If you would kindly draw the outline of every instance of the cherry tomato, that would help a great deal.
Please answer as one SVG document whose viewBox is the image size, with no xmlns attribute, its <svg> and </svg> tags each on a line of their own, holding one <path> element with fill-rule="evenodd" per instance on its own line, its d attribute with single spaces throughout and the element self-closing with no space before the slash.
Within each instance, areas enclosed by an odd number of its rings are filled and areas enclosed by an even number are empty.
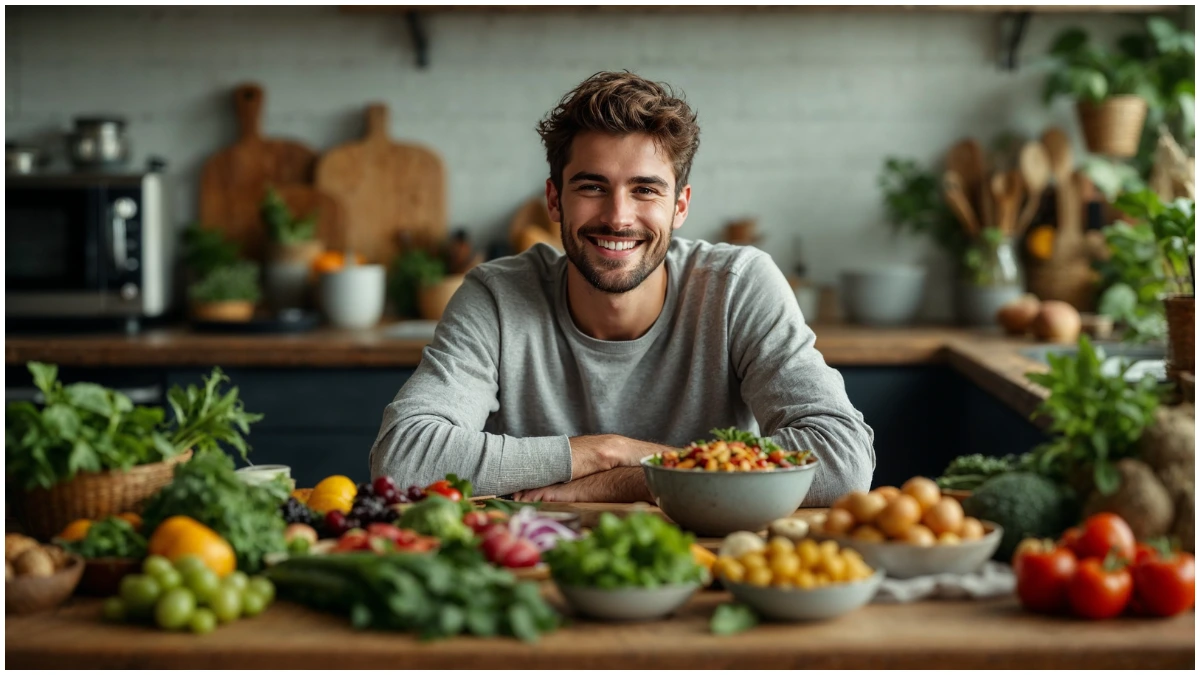
<svg viewBox="0 0 1200 675">
<path fill-rule="evenodd" d="M 516 543 L 517 541 L 506 528 L 502 531 L 490 531 L 485 537 L 481 547 L 484 554 L 488 560 L 494 563 L 502 564 L 506 554 Z"/>
<path fill-rule="evenodd" d="M 453 501 L 461 501 L 462 497 L 461 492 L 455 488 L 446 480 L 441 480 L 430 485 L 425 488 L 425 494 L 439 494 Z"/>
<path fill-rule="evenodd" d="M 1113 513 L 1098 513 L 1088 518 L 1082 525 L 1082 531 L 1074 548 L 1077 556 L 1081 560 L 1089 558 L 1105 559 L 1110 552 L 1114 552 L 1127 563 L 1134 562 L 1136 540 L 1130 527 L 1123 519 Z"/>
<path fill-rule="evenodd" d="M 1137 612 L 1157 616 L 1173 616 L 1193 606 L 1195 598 L 1195 575 L 1194 556 L 1183 552 L 1175 552 L 1163 557 L 1151 548 L 1150 553 L 1136 562 L 1132 568 L 1135 608 Z"/>
<path fill-rule="evenodd" d="M 1089 558 L 1080 561 L 1068 588 L 1068 595 L 1071 608 L 1075 615 L 1091 619 L 1105 619 L 1118 616 L 1127 608 L 1132 594 L 1133 581 L 1129 570 L 1114 559 L 1103 560 L 1096 558 Z"/>
<path fill-rule="evenodd" d="M 488 527 L 492 523 L 487 514 L 479 511 L 471 511 L 464 515 L 462 522 L 472 529 L 472 531 L 478 534 Z"/>
<path fill-rule="evenodd" d="M 504 553 L 503 558 L 499 561 L 504 567 L 511 568 L 516 568 L 531 567 L 537 564 L 540 560 L 540 552 L 536 546 L 528 540 L 524 539 L 516 539 L 510 547 Z"/>
<path fill-rule="evenodd" d="M 1013 569 L 1016 579 L 1016 592 L 1021 603 L 1026 609 L 1036 612 L 1055 614 L 1063 612 L 1069 608 L 1068 590 L 1077 567 L 1077 561 L 1073 552 L 1064 546 L 1057 546 L 1048 540 L 1027 539 L 1020 544 L 1014 556 Z"/>
</svg>

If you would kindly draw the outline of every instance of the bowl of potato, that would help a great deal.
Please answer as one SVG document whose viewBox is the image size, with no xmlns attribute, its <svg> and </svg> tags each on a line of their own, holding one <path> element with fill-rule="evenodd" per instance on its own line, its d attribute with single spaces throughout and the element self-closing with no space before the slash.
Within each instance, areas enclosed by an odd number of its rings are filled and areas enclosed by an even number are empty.
<svg viewBox="0 0 1200 675">
<path fill-rule="evenodd" d="M 31 538 L 21 534 L 7 533 L 5 539 L 6 571 L 6 614 L 28 614 L 56 607 L 72 595 L 80 580 L 84 569 L 84 562 L 81 557 L 68 553 L 58 546 L 43 545 Z"/>
<path fill-rule="evenodd" d="M 883 571 L 872 568 L 856 550 L 841 547 L 834 541 L 817 542 L 809 537 L 796 542 L 783 536 L 773 536 L 768 543 L 752 532 L 737 532 L 726 538 L 713 568 L 714 575 L 737 600 L 749 606 L 762 617 L 783 621 L 798 621 L 832 619 L 862 607 L 873 598 L 884 578 Z"/>
<path fill-rule="evenodd" d="M 900 487 L 884 486 L 868 492 L 852 492 L 838 499 L 824 516 L 813 520 L 811 531 L 813 538 L 832 541 L 858 551 L 870 566 L 884 569 L 888 576 L 901 579 L 940 573 L 966 574 L 977 571 L 996 552 L 1004 532 L 999 525 L 965 516 L 960 502 L 953 497 L 943 495 L 933 480 L 915 476 Z"/>
</svg>

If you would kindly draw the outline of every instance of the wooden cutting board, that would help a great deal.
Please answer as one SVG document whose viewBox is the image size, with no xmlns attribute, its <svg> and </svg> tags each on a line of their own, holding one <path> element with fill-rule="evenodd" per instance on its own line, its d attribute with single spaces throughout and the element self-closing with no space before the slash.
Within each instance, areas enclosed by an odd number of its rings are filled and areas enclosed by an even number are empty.
<svg viewBox="0 0 1200 675">
<path fill-rule="evenodd" d="M 413 245 L 425 247 L 441 242 L 446 235 L 445 171 L 440 157 L 431 150 L 417 145 L 395 142 L 388 137 L 388 108 L 381 104 L 372 104 L 366 110 L 366 134 L 363 140 L 334 148 L 323 155 L 316 168 L 316 186 L 338 200 L 345 219 L 349 246 L 372 262 L 390 264 L 398 252 L 404 234 L 410 235 Z"/>
<path fill-rule="evenodd" d="M 234 104 L 239 126 L 239 138 L 235 143 L 209 158 L 203 167 L 200 198 L 200 218 L 202 226 L 222 229 L 228 238 L 239 243 L 246 258 L 260 259 L 266 242 L 265 227 L 260 220 L 259 209 L 268 184 L 281 188 L 296 184 L 311 186 L 317 154 L 305 145 L 294 141 L 263 137 L 261 127 L 264 91 L 258 84 L 243 84 L 234 90 Z M 337 208 L 329 208 L 330 213 L 335 213 Z"/>
</svg>

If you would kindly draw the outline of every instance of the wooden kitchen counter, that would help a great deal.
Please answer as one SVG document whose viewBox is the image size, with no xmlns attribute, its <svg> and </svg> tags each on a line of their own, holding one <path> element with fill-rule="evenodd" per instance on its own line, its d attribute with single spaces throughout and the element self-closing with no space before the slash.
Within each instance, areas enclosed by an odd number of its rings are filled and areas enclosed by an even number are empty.
<svg viewBox="0 0 1200 675">
<path fill-rule="evenodd" d="M 6 364 L 19 365 L 31 360 L 83 367 L 157 367 L 180 366 L 269 367 L 416 367 L 427 340 L 389 338 L 387 326 L 367 331 L 348 331 L 325 328 L 297 335 L 223 335 L 198 333 L 182 328 L 148 330 L 138 335 L 18 335 L 5 337 Z M 1019 350 L 1035 345 L 1031 340 L 1008 339 L 995 330 L 972 330 L 950 327 L 929 327 L 881 329 L 839 325 L 817 325 L 817 347 L 830 365 L 837 367 L 870 366 L 900 366 L 948 364 L 1023 415 L 1029 415 L 1045 396 L 1044 390 L 1026 381 L 1025 372 L 1044 370 L 1044 366 L 1020 355 Z"/>
<path fill-rule="evenodd" d="M 259 617 L 244 619 L 203 636 L 101 622 L 99 599 L 75 599 L 54 612 L 6 619 L 6 665 L 10 668 L 200 668 L 345 669 L 356 668 L 454 668 L 459 669 L 584 668 L 950 668 L 1189 669 L 1195 666 L 1195 615 L 1191 612 L 1169 619 L 1124 619 L 1095 622 L 1033 615 L 1020 610 L 1015 597 L 983 601 L 929 601 L 900 605 L 874 604 L 832 621 L 808 624 L 764 624 L 735 636 L 713 636 L 707 625 L 716 606 L 733 598 L 725 591 L 703 591 L 671 619 L 649 623 L 613 624 L 580 619 L 529 646 L 514 639 L 457 638 L 424 644 L 407 634 L 353 631 L 345 616 L 319 613 L 285 601 L 278 601 Z M 567 610 L 550 582 L 544 585 L 548 599 L 563 612 Z"/>
</svg>

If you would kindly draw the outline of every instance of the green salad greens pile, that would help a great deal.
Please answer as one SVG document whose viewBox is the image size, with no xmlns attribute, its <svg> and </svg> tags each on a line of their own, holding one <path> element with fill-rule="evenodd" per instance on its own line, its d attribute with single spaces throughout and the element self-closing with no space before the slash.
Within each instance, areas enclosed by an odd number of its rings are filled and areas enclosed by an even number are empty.
<svg viewBox="0 0 1200 675">
<path fill-rule="evenodd" d="M 141 559 L 147 555 L 147 540 L 129 521 L 113 516 L 94 522 L 89 528 L 85 537 L 77 541 L 55 540 L 57 544 L 67 551 L 75 553 L 86 559 L 92 559 L 105 557 Z"/>
<path fill-rule="evenodd" d="M 650 588 L 700 582 L 704 581 L 705 569 L 694 558 L 690 549 L 695 537 L 651 513 L 632 513 L 623 519 L 607 512 L 602 514 L 597 526 L 587 535 L 572 541 L 560 541 L 556 547 L 542 554 L 556 581 L 571 586 L 611 589 L 634 587 Z"/>
</svg>

